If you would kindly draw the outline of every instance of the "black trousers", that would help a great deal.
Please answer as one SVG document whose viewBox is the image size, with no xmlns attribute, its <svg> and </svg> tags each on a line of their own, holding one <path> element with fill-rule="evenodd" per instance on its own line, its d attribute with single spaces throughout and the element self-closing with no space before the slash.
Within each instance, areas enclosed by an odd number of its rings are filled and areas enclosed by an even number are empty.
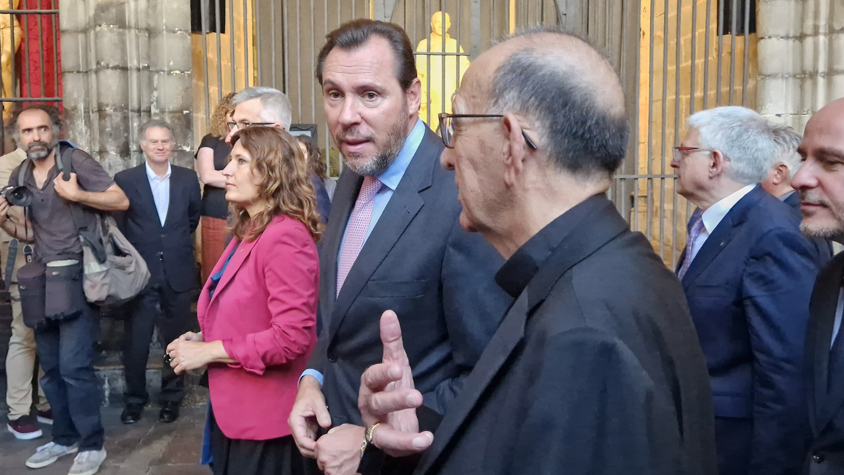
<svg viewBox="0 0 844 475">
<path fill-rule="evenodd" d="M 124 350 L 123 359 L 125 371 L 126 386 L 125 403 L 147 404 L 149 397 L 146 387 L 146 369 L 150 345 L 155 327 L 158 326 L 163 348 L 186 332 L 196 328 L 191 313 L 191 307 L 194 291 L 175 292 L 162 276 L 153 276 L 147 288 L 139 295 L 127 304 L 128 315 L 125 321 Z M 181 403 L 184 397 L 184 377 L 176 375 L 172 368 L 162 362 L 160 403 L 169 402 Z"/>
</svg>

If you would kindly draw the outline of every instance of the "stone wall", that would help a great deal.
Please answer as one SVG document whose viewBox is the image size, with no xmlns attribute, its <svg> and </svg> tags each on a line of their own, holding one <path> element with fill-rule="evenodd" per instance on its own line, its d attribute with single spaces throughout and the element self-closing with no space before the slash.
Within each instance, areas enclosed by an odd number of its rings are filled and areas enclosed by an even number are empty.
<svg viewBox="0 0 844 475">
<path fill-rule="evenodd" d="M 758 9 L 759 55 L 758 101 L 760 113 L 773 120 L 787 124 L 801 131 L 812 114 L 832 100 L 844 97 L 844 3 L 839 0 L 761 0 Z"/>
<path fill-rule="evenodd" d="M 177 164 L 193 168 L 190 14 L 190 0 L 75 0 L 60 2 L 60 18 L 65 117 L 67 125 L 67 137 L 89 152 L 112 174 L 142 162 L 143 158 L 138 143 L 139 126 L 151 118 L 164 119 L 173 126 L 177 147 L 172 161 Z"/>
</svg>

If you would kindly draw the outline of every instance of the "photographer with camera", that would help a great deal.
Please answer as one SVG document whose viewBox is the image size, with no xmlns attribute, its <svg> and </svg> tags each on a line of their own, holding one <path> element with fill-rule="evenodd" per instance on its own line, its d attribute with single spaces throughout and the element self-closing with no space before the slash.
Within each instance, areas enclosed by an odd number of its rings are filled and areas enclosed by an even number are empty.
<svg viewBox="0 0 844 475">
<path fill-rule="evenodd" d="M 0 225 L 8 234 L 21 240 L 35 242 L 35 261 L 49 270 L 48 274 L 55 275 L 69 268 L 78 269 L 78 275 L 69 277 L 64 288 L 68 293 L 66 308 L 56 309 L 57 302 L 62 303 L 66 300 L 51 292 L 46 301 L 48 319 L 40 321 L 34 326 L 37 351 L 44 374 L 42 385 L 53 410 L 54 422 L 52 431 L 53 441 L 41 447 L 25 463 L 30 468 L 39 468 L 53 464 L 59 457 L 79 451 L 68 475 L 94 474 L 107 456 L 103 444 L 104 435 L 100 417 L 100 394 L 93 367 L 94 356 L 92 330 L 97 309 L 85 300 L 82 290 L 80 228 L 90 230 L 96 227 L 98 211 L 127 210 L 129 203 L 127 197 L 98 162 L 82 150 L 73 149 L 69 161 L 73 172 L 66 181 L 59 172 L 57 165 L 67 144 L 60 145 L 61 119 L 57 108 L 43 105 L 33 105 L 21 111 L 13 119 L 11 127 L 18 144 L 27 153 L 27 159 L 13 171 L 9 180 L 9 186 L 25 188 L 31 196 L 31 204 L 25 208 L 10 206 L 9 197 L 26 199 L 23 190 L 10 190 L 0 197 Z M 82 220 L 78 227 L 74 220 L 75 207 L 81 210 Z M 27 321 L 27 297 L 22 295 L 24 317 Z M 24 274 L 20 271 L 19 280 L 22 294 Z"/>
</svg>

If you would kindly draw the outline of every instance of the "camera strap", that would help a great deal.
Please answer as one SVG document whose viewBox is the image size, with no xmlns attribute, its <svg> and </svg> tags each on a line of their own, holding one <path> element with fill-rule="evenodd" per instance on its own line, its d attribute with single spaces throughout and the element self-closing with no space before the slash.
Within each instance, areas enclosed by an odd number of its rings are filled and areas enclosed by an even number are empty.
<svg viewBox="0 0 844 475">
<path fill-rule="evenodd" d="M 6 264 L 5 275 L 5 289 L 10 289 L 17 253 L 19 242 L 17 238 L 13 238 L 9 243 L 9 256 Z"/>
<path fill-rule="evenodd" d="M 107 257 L 104 242 L 104 232 L 102 220 L 99 214 L 96 214 L 96 229 L 89 231 L 84 228 L 84 216 L 83 211 L 80 205 L 76 203 L 70 203 L 71 213 L 74 223 L 78 231 L 82 246 L 87 246 L 93 253 L 99 263 L 104 263 Z M 70 175 L 73 171 L 72 160 L 72 154 L 77 148 L 70 143 L 65 141 L 60 141 L 58 147 L 60 152 L 56 161 L 57 170 L 65 181 L 70 180 Z"/>
</svg>

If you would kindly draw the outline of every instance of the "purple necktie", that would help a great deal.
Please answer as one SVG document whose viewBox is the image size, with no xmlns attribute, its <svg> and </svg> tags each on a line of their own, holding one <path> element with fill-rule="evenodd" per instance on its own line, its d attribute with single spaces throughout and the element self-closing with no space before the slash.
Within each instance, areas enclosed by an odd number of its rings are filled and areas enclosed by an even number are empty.
<svg viewBox="0 0 844 475">
<path fill-rule="evenodd" d="M 683 263 L 677 274 L 679 279 L 682 280 L 688 269 L 692 261 L 692 253 L 694 245 L 700 234 L 703 228 L 702 213 L 698 210 L 696 210 L 692 217 L 692 223 L 690 227 L 689 234 L 686 246 Z"/>
<path fill-rule="evenodd" d="M 383 184 L 375 177 L 365 177 L 356 202 L 348 223 L 338 264 L 337 284 L 336 291 L 338 295 L 353 265 L 363 246 L 372 215 L 374 204 L 374 198 Z"/>
</svg>

